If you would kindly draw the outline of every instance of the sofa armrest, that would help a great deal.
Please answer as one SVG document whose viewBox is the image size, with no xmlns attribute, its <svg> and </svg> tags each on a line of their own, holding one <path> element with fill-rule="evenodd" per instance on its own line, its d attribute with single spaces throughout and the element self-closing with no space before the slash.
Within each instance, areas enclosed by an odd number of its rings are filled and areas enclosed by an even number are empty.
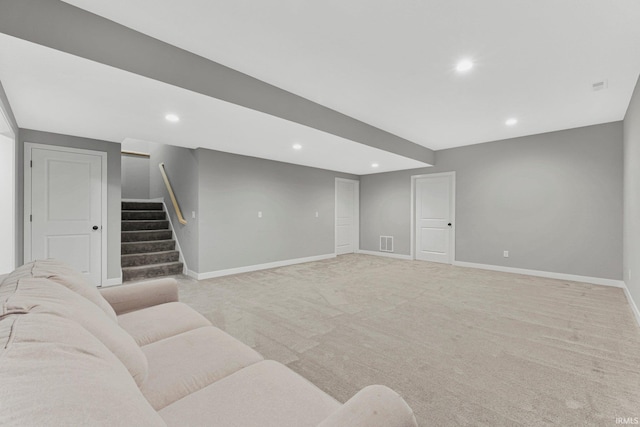
<svg viewBox="0 0 640 427">
<path fill-rule="evenodd" d="M 100 289 L 101 294 L 113 308 L 117 315 L 165 303 L 178 301 L 178 288 L 176 280 L 172 278 L 163 278 L 134 284 L 111 287 Z"/>
<path fill-rule="evenodd" d="M 411 409 L 399 394 L 384 386 L 378 385 L 373 385 L 364 388 L 346 402 L 343 406 L 320 423 L 317 427 L 417 427 L 417 422 Z"/>
</svg>

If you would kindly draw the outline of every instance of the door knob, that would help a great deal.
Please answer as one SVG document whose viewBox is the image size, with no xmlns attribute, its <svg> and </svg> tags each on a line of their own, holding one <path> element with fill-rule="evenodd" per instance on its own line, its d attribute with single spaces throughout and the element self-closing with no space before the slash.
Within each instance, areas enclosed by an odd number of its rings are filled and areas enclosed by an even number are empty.
<svg viewBox="0 0 640 427">
<path fill-rule="evenodd" d="M 448 226 L 452 226 L 452 223 L 448 223 Z"/>
<path fill-rule="evenodd" d="M 99 227 L 96 225 L 95 225 L 91 228 L 94 230 L 98 230 Z"/>
</svg>

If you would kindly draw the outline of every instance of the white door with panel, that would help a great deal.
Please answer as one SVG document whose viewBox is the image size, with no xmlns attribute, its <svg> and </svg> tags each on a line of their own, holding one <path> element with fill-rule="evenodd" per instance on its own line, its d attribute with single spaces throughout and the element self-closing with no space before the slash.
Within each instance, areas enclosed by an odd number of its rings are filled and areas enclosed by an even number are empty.
<svg viewBox="0 0 640 427">
<path fill-rule="evenodd" d="M 357 252 L 359 244 L 359 182 L 345 179 L 336 178 L 336 231 L 335 236 L 336 246 L 335 250 L 337 255 Z"/>
<path fill-rule="evenodd" d="M 31 224 L 30 243 L 25 261 L 50 258 L 55 258 L 66 262 L 84 274 L 96 284 L 101 284 L 102 276 L 103 159 L 101 153 L 91 154 L 51 149 L 31 148 L 30 180 L 31 206 L 30 216 Z"/>
<path fill-rule="evenodd" d="M 418 177 L 415 182 L 415 259 L 443 263 L 453 263 L 453 253 L 454 189 L 454 176 L 450 174 L 434 174 L 434 176 Z"/>
</svg>

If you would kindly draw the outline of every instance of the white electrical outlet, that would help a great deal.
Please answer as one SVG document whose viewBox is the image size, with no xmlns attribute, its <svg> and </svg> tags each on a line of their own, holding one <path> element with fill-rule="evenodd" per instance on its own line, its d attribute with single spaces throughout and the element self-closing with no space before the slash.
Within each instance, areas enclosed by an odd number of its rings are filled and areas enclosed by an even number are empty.
<svg viewBox="0 0 640 427">
<path fill-rule="evenodd" d="M 503 257 L 508 258 L 509 256 L 509 251 L 504 251 L 503 253 Z"/>
<path fill-rule="evenodd" d="M 195 219 L 196 218 L 196 214 L 195 211 L 192 211 L 192 218 Z"/>
<path fill-rule="evenodd" d="M 262 218 L 262 211 L 258 211 L 258 218 Z"/>
<path fill-rule="evenodd" d="M 317 210 L 315 213 L 315 217 L 318 218 L 319 217 L 319 213 Z"/>
</svg>

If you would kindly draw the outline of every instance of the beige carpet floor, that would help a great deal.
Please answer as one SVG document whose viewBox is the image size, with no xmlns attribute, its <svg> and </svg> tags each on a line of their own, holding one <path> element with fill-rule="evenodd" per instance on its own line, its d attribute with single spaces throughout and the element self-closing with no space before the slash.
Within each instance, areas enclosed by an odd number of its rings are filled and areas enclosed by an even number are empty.
<svg viewBox="0 0 640 427">
<path fill-rule="evenodd" d="M 472 426 L 616 425 L 616 417 L 640 417 L 640 332 L 622 290 L 617 288 L 420 262 L 361 255 L 345 255 L 334 259 L 202 281 L 180 278 L 180 298 L 206 316 L 217 326 L 251 346 L 268 358 L 284 363 L 342 402 L 368 384 L 384 384 L 398 391 L 413 409 L 420 426 Z"/>
</svg>

